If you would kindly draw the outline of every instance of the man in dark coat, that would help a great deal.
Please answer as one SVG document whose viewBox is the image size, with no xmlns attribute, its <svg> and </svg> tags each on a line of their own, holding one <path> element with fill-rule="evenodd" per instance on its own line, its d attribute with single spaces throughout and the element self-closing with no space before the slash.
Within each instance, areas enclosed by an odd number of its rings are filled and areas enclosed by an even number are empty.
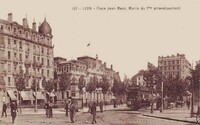
<svg viewBox="0 0 200 125">
<path fill-rule="evenodd" d="M 46 110 L 46 115 L 48 119 L 49 117 L 49 103 L 47 102 L 44 107 Z"/>
<path fill-rule="evenodd" d="M 65 108 L 66 112 L 66 116 L 68 116 L 68 111 L 69 109 L 68 102 L 67 100 Z"/>
<path fill-rule="evenodd" d="M 3 102 L 2 112 L 2 116 L 0 117 L 3 117 L 5 113 L 5 117 L 7 117 L 7 111 L 6 113 L 7 108 L 7 104 L 6 106 L 5 102 Z"/>
<path fill-rule="evenodd" d="M 17 106 L 15 102 L 12 102 L 10 106 L 11 110 L 12 122 L 13 124 L 15 120 L 15 119 L 17 115 L 16 111 L 17 113 Z"/>
<path fill-rule="evenodd" d="M 53 118 L 53 106 L 52 101 L 49 105 L 49 117 L 52 118 Z"/>
<path fill-rule="evenodd" d="M 92 122 L 93 125 L 95 121 L 96 124 L 97 123 L 96 120 L 96 103 L 94 102 L 91 108 L 91 113 L 93 117 Z"/>
<path fill-rule="evenodd" d="M 103 111 L 103 102 L 101 100 L 100 105 L 100 110 L 102 114 Z"/>
<path fill-rule="evenodd" d="M 189 98 L 186 102 L 186 104 L 188 108 L 189 111 L 190 107 L 190 100 Z"/>
<path fill-rule="evenodd" d="M 71 123 L 74 123 L 74 120 L 73 120 L 75 113 L 75 109 L 76 111 L 75 106 L 73 100 L 70 105 L 70 117 Z"/>
</svg>

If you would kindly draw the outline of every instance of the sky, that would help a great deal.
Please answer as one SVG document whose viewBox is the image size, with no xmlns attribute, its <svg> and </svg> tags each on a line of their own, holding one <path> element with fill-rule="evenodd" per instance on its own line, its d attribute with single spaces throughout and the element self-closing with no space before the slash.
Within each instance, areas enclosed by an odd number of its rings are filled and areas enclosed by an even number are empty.
<svg viewBox="0 0 200 125">
<path fill-rule="evenodd" d="M 69 59 L 76 59 L 77 57 L 86 55 L 94 57 L 98 54 L 99 59 L 107 63 L 108 68 L 112 64 L 115 71 L 119 71 L 122 80 L 125 74 L 130 78 L 138 72 L 139 70 L 147 68 L 147 62 L 150 62 L 157 66 L 158 56 L 176 55 L 178 53 L 185 54 L 190 63 L 195 65 L 195 61 L 200 60 L 200 16 L 199 14 L 200 10 L 199 6 L 200 2 L 199 0 L 150 0 L 73 0 L 17 0 L 0 0 L 0 19 L 7 19 L 7 14 L 11 12 L 13 13 L 13 20 L 21 24 L 23 18 L 27 17 L 30 28 L 34 19 L 38 27 L 39 22 L 43 22 L 45 16 L 52 29 L 54 49 L 54 56 L 63 57 Z M 135 7 L 172 7 L 170 6 L 180 7 L 180 10 L 95 10 L 82 10 L 83 7 L 90 7 L 94 8 L 101 7 L 130 7 Z M 78 10 L 73 10 L 74 7 L 78 7 Z M 90 43 L 89 47 L 86 46 Z"/>
</svg>

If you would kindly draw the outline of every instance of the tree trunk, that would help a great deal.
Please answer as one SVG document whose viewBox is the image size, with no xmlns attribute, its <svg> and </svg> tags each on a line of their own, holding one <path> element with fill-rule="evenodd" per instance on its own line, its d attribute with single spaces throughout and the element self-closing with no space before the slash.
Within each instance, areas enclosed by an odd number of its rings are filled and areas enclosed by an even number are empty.
<svg viewBox="0 0 200 125">
<path fill-rule="evenodd" d="M 103 94 L 103 99 L 105 104 L 105 94 Z"/>
<path fill-rule="evenodd" d="M 106 109 L 106 105 L 105 94 L 103 94 L 103 97 L 105 109 Z"/>
<path fill-rule="evenodd" d="M 20 99 L 19 102 L 20 113 L 22 113 L 21 106 L 21 90 L 20 93 L 20 97 L 19 95 Z"/>
<path fill-rule="evenodd" d="M 153 113 L 153 109 L 154 103 L 153 101 L 151 104 L 151 113 Z"/>
</svg>

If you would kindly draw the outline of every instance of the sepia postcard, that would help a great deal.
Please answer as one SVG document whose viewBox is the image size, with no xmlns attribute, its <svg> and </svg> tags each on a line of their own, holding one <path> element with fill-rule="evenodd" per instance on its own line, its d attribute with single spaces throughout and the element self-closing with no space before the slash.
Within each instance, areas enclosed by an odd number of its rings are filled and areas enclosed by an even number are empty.
<svg viewBox="0 0 200 125">
<path fill-rule="evenodd" d="M 70 125 L 76 124 L 81 125 L 93 124 L 102 125 L 191 125 L 200 124 L 200 85 L 200 15 L 199 0 L 107 0 L 16 0 L 0 0 L 0 112 L 1 116 L 0 121 L 0 125 Z"/>
</svg>

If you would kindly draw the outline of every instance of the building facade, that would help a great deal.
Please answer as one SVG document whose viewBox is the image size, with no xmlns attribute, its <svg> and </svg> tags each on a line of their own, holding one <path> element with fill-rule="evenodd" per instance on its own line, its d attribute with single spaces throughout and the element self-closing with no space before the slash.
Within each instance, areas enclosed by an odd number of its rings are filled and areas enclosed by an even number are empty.
<svg viewBox="0 0 200 125">
<path fill-rule="evenodd" d="M 145 86 L 146 85 L 144 79 L 144 73 L 145 71 L 144 70 L 140 70 L 137 74 L 132 77 L 131 80 L 133 85 L 141 86 Z"/>
<path fill-rule="evenodd" d="M 164 75 L 167 76 L 172 75 L 170 76 L 177 77 L 177 75 L 179 79 L 184 79 L 188 76 L 191 76 L 191 73 L 192 67 L 190 63 L 186 58 L 184 54 L 177 54 L 175 57 L 175 55 L 163 57 L 159 56 L 158 59 L 158 66 Z"/>
<path fill-rule="evenodd" d="M 23 18 L 21 26 L 18 22 L 13 21 L 12 13 L 9 13 L 7 20 L 0 19 L 0 73 L 3 79 L 1 80 L 5 82 L 5 90 L 4 88 L 5 93 L 9 93 L 4 95 L 5 100 L 2 100 L 8 102 L 16 95 L 15 77 L 17 73 L 18 75 L 20 70 L 23 70 L 26 76 L 26 90 L 30 90 L 32 84 L 33 78 L 37 78 L 39 83 L 39 87 L 41 90 L 43 89 L 41 83 L 42 78 L 44 77 L 48 80 L 53 79 L 54 75 L 54 67 L 53 60 L 54 54 L 52 42 L 52 30 L 45 18 L 43 22 L 37 29 L 36 22 L 32 22 L 32 28 L 29 28 L 28 22 L 27 18 Z"/>
<path fill-rule="evenodd" d="M 83 57 L 78 57 L 77 60 L 72 60 L 66 61 L 66 59 L 61 59 L 63 60 L 59 62 L 60 59 L 57 57 L 54 58 L 54 62 L 58 62 L 55 67 L 57 67 L 56 71 L 57 73 L 58 79 L 61 74 L 65 72 L 70 78 L 71 79 L 70 86 L 70 95 L 67 90 L 65 95 L 65 97 L 58 96 L 59 94 L 57 93 L 58 99 L 66 99 L 67 97 L 68 96 L 76 98 L 77 97 L 83 97 L 83 102 L 87 102 L 91 100 L 92 101 L 103 100 L 103 94 L 101 88 L 96 88 L 96 90 L 91 93 L 87 92 L 85 86 L 83 89 L 83 93 L 82 95 L 79 93 L 80 91 L 78 87 L 78 83 L 82 81 L 83 83 L 84 81 L 84 85 L 87 86 L 87 84 L 94 81 L 98 83 L 102 81 L 103 76 L 107 76 L 106 77 L 110 86 L 109 90 L 105 96 L 105 98 L 108 102 L 112 97 L 111 88 L 113 84 L 114 80 L 114 76 L 115 78 L 119 78 L 119 73 L 116 73 L 113 69 L 113 68 L 112 64 L 110 68 L 106 67 L 106 62 L 102 63 L 102 61 L 98 59 L 98 55 L 96 58 L 94 58 L 87 56 L 81 56 Z M 79 80 L 82 79 L 84 80 Z"/>
</svg>

